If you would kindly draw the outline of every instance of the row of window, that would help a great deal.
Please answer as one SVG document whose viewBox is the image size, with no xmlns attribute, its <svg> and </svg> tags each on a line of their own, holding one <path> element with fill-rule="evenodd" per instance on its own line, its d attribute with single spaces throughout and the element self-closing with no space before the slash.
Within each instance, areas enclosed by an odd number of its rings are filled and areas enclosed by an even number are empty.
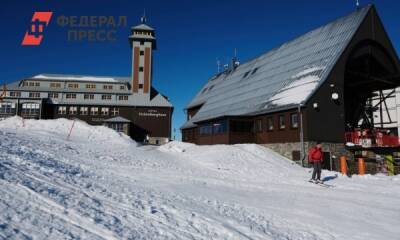
<svg viewBox="0 0 400 240">
<path fill-rule="evenodd" d="M 39 87 L 40 86 L 40 82 L 28 81 L 24 81 L 23 84 L 23 86 L 25 86 L 34 87 L 32 86 Z"/>
<path fill-rule="evenodd" d="M 40 82 L 28 81 L 24 81 L 22 86 L 26 86 L 33 87 L 33 86 L 38 87 L 40 86 Z M 51 82 L 49 85 L 50 88 L 62 88 L 62 83 L 58 82 Z M 79 87 L 79 83 L 68 83 L 67 86 L 67 88 L 74 89 L 78 89 Z M 87 83 L 89 84 L 85 84 L 86 89 L 96 89 L 96 84 L 90 83 L 91 84 Z M 106 90 L 111 90 L 115 87 L 112 85 L 103 85 L 103 89 Z M 119 89 L 121 90 L 125 90 L 127 86 L 123 85 L 119 85 Z"/>
<path fill-rule="evenodd" d="M 295 129 L 299 127 L 299 124 L 298 113 L 291 113 L 290 116 L 290 127 L 293 129 Z M 278 127 L 280 130 L 284 130 L 287 126 L 286 124 L 286 120 L 285 115 L 281 114 L 283 115 L 278 115 Z M 267 117 L 267 122 L 266 127 L 267 131 L 273 131 L 275 128 L 275 124 L 274 117 L 270 116 L 272 117 Z M 263 130 L 263 126 L 262 119 L 257 119 L 255 122 L 255 131 L 258 132 L 262 132 Z"/>
<path fill-rule="evenodd" d="M 21 113 L 23 115 L 38 115 L 40 111 L 40 104 L 38 103 L 23 103 L 21 107 L 22 108 Z M 0 114 L 15 114 L 16 110 L 16 104 L 14 103 L 6 102 L 2 102 L 4 103 L 0 103 Z"/>
<path fill-rule="evenodd" d="M 264 128 L 263 119 L 258 119 L 254 121 L 248 120 L 232 120 L 230 124 L 230 132 L 242 132 L 246 133 L 257 132 L 262 132 Z M 201 135 L 208 135 L 225 133 L 227 130 L 227 121 L 222 121 L 214 123 L 200 126 L 199 131 Z M 274 120 L 277 120 L 277 125 L 279 130 L 283 130 L 287 127 L 285 115 L 281 114 L 283 115 L 278 115 L 277 119 L 273 117 L 267 117 L 266 128 L 267 131 L 273 131 L 276 125 Z M 299 124 L 298 113 L 290 113 L 290 128 L 294 129 L 298 128 Z"/>
<path fill-rule="evenodd" d="M 40 92 L 29 92 L 29 98 L 40 98 Z M 66 95 L 66 99 L 75 99 L 77 98 L 77 94 L 73 93 L 67 93 Z M 93 100 L 94 98 L 94 94 L 84 94 L 84 99 L 87 100 Z M 105 95 L 101 95 L 101 99 L 104 100 L 112 100 L 112 95 L 106 94 Z M 128 101 L 128 95 L 119 95 L 118 98 L 119 101 Z M 58 93 L 48 93 L 48 97 L 51 98 L 59 98 L 60 94 Z M 10 97 L 21 97 L 21 92 L 10 92 Z"/>
<path fill-rule="evenodd" d="M 214 122 L 216 123 L 201 126 L 199 131 L 201 135 L 206 135 L 219 134 L 226 133 L 227 129 L 227 121 L 223 120 L 225 121 Z"/>
<path fill-rule="evenodd" d="M 66 115 L 67 113 L 70 115 L 89 115 L 95 116 L 100 114 L 101 115 L 106 116 L 110 115 L 110 108 L 106 107 L 87 107 L 81 106 L 83 107 L 72 106 L 66 107 L 68 106 L 59 106 L 57 111 L 59 115 Z M 111 115 L 114 116 L 118 116 L 119 114 L 119 108 L 112 108 L 111 111 Z M 79 113 L 78 111 L 79 108 Z"/>
</svg>

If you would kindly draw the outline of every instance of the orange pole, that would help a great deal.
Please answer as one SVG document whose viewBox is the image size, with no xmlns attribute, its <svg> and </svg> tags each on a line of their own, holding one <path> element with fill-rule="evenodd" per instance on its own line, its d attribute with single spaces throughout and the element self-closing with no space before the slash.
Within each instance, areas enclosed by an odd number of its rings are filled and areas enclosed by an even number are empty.
<svg viewBox="0 0 400 240">
<path fill-rule="evenodd" d="M 358 158 L 358 171 L 359 175 L 365 175 L 365 162 L 363 158 Z"/>
<path fill-rule="evenodd" d="M 341 156 L 340 159 L 340 164 L 341 172 L 343 175 L 347 175 L 347 167 L 346 160 L 346 156 Z"/>
</svg>

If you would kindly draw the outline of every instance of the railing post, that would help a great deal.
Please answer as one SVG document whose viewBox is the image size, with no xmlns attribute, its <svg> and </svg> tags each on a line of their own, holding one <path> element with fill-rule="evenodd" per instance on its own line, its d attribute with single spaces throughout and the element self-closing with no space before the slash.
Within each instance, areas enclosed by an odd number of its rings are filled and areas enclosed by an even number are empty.
<svg viewBox="0 0 400 240">
<path fill-rule="evenodd" d="M 365 162 L 363 158 L 358 158 L 358 174 L 361 175 L 365 175 Z"/>
<path fill-rule="evenodd" d="M 340 164 L 341 172 L 343 175 L 347 175 L 347 169 L 346 156 L 341 156 L 340 159 Z"/>
</svg>

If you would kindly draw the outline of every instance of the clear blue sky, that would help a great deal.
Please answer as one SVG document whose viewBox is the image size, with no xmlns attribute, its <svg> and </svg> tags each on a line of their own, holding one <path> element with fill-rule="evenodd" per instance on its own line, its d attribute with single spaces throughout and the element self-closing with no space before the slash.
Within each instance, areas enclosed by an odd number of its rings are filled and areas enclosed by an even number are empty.
<svg viewBox="0 0 400 240">
<path fill-rule="evenodd" d="M 349 13 L 355 9 L 355 0 L 316 0 L 298 1 L 293 0 L 279 1 L 251 0 L 200 0 L 120 1 L 116 0 L 110 1 L 48 1 L 40 0 L 34 1 L 1 1 L 0 16 L 1 38 L 0 53 L 0 83 L 10 82 L 26 77 L 41 73 L 124 76 L 129 76 L 131 72 L 131 53 L 127 38 L 129 33 L 129 26 L 137 24 L 145 7 L 148 18 L 148 24 L 156 29 L 158 48 L 154 55 L 153 84 L 160 92 L 168 96 L 174 105 L 173 127 L 176 128 L 177 138 L 180 138 L 179 127 L 185 120 L 183 108 L 197 92 L 210 76 L 216 72 L 216 57 L 224 63 L 233 55 L 233 49 L 237 48 L 239 61 L 245 61 L 325 23 Z M 128 27 L 117 29 L 117 41 L 95 43 L 84 41 L 67 41 L 66 30 L 55 23 L 56 18 L 61 15 L 72 16 L 102 15 L 111 16 L 127 16 Z M 372 1 L 360 0 L 361 4 L 374 3 L 390 37 L 397 51 L 400 47 L 400 0 Z M 42 44 L 38 47 L 22 47 L 20 44 L 34 11 L 48 11 L 53 11 L 55 15 L 46 31 Z"/>
</svg>

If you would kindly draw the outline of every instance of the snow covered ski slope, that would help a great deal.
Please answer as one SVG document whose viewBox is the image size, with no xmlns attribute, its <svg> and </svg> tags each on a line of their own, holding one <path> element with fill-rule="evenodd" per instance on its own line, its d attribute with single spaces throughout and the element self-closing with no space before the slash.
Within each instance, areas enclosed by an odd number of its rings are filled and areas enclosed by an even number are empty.
<svg viewBox="0 0 400 240">
<path fill-rule="evenodd" d="M 139 146 L 127 137 L 104 127 L 94 127 L 76 121 L 70 140 L 65 140 L 72 122 L 64 119 L 54 120 L 26 120 L 23 128 L 21 118 L 10 118 L 0 122 L 0 239 L 361 239 L 400 239 L 400 177 L 374 176 L 352 177 L 332 177 L 336 173 L 323 171 L 323 176 L 336 188 L 324 188 L 307 182 L 310 176 L 309 169 L 300 168 L 288 160 L 265 148 L 256 145 L 210 146 L 197 146 L 176 141 L 160 147 Z"/>
</svg>

